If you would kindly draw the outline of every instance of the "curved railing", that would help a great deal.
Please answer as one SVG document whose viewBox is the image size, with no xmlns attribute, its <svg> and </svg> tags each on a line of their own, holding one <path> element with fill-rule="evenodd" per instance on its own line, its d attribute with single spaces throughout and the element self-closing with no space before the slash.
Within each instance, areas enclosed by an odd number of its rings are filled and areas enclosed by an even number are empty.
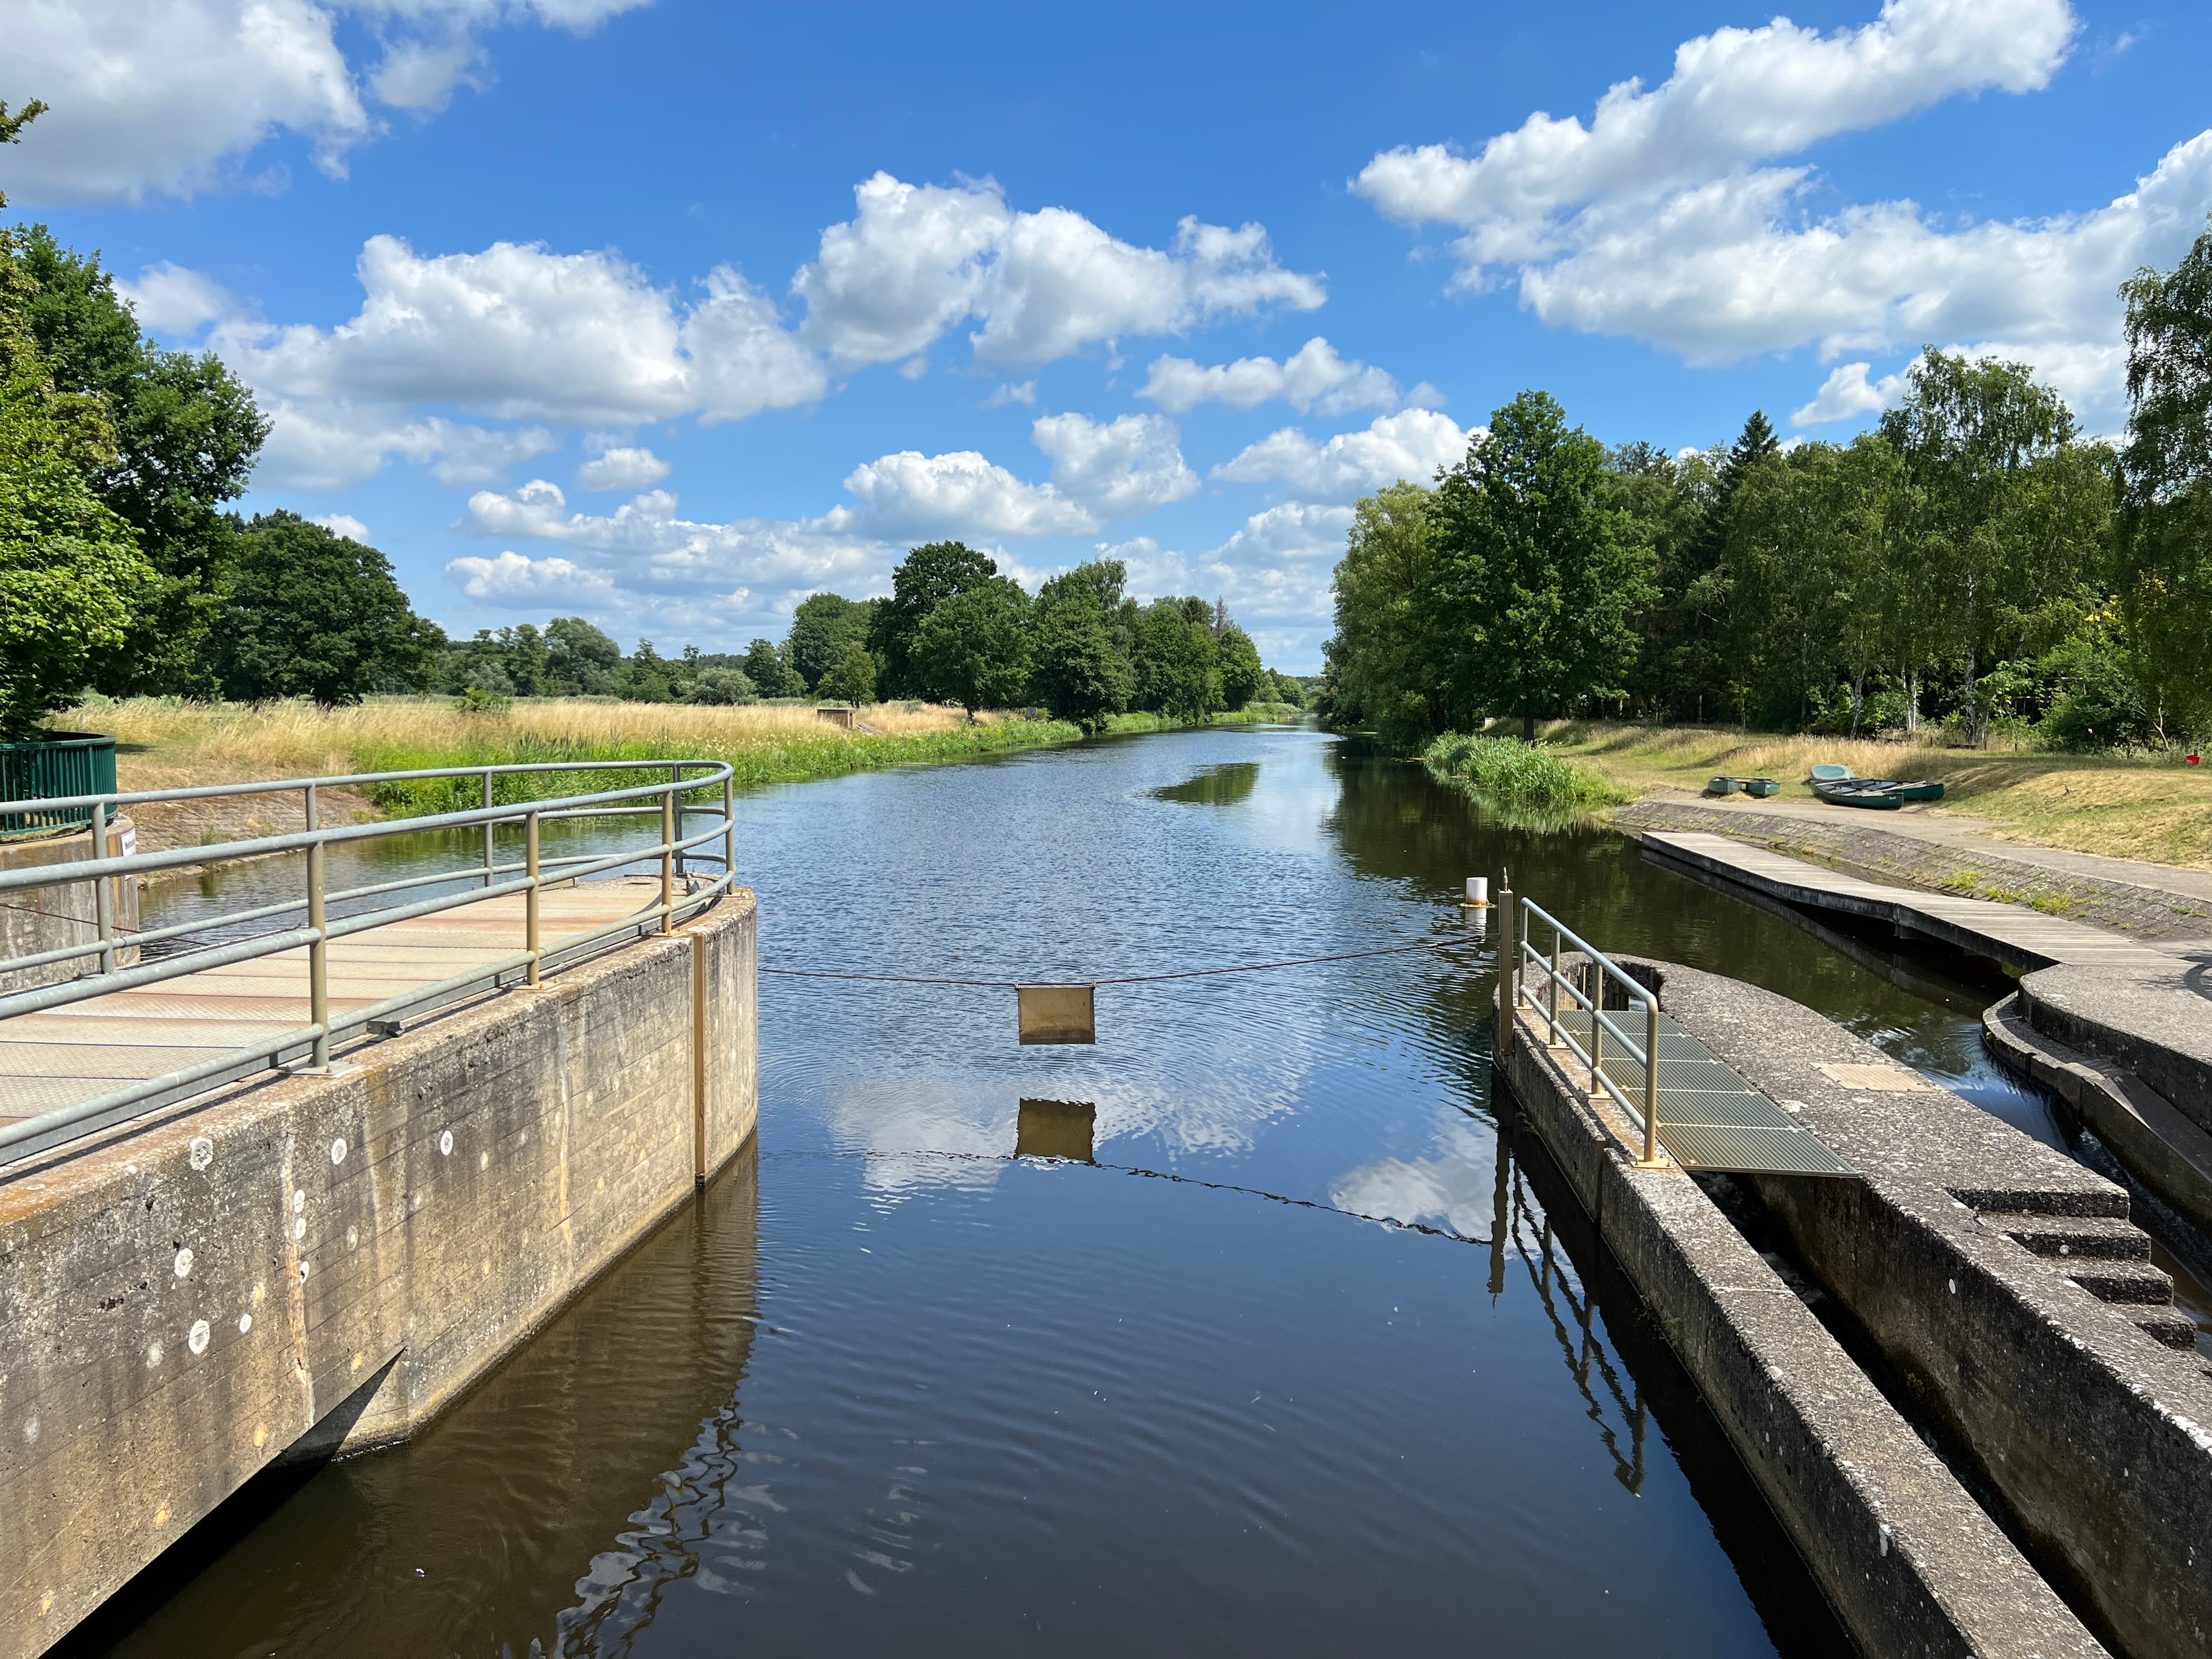
<svg viewBox="0 0 2212 1659">
<path fill-rule="evenodd" d="M 301 795 L 306 828 L 299 832 L 0 871 L 0 905 L 45 889 L 94 886 L 93 936 L 82 943 L 0 960 L 0 971 L 29 970 L 82 961 L 88 968 L 74 978 L 0 996 L 0 1041 L 9 1019 L 178 979 L 198 971 L 307 948 L 310 1022 L 197 1064 L 0 1127 L 0 1164 L 43 1149 L 259 1068 L 302 1060 L 307 1071 L 327 1071 L 333 1038 L 396 1026 L 456 997 L 514 977 L 534 988 L 546 973 L 622 938 L 670 931 L 733 885 L 735 835 L 733 769 L 724 762 L 676 760 L 567 761 L 369 773 L 38 800 L 39 811 L 84 812 L 94 849 L 107 850 L 117 816 L 136 806 L 251 795 Z M 329 1007 L 329 944 L 381 926 L 520 895 L 524 900 L 525 949 L 337 1017 Z M 122 931 L 116 921 L 118 882 L 162 871 L 219 866 L 294 852 L 306 854 L 299 896 L 150 929 Z M 482 829 L 482 862 L 333 891 L 325 884 L 330 848 L 434 831 Z M 646 864 L 658 869 L 656 901 L 611 923 L 550 939 L 542 936 L 539 895 L 544 890 Z M 460 811 L 326 828 L 319 820 L 324 792 L 445 779 L 481 780 L 483 805 Z M 658 842 L 616 851 L 541 857 L 541 831 L 545 823 L 658 816 Z M 667 778 L 603 790 L 497 803 L 501 779 L 600 772 L 665 773 Z M 504 824 L 522 829 L 520 861 L 500 862 L 497 830 Z M 394 895 L 464 880 L 477 884 L 466 890 L 394 902 Z M 213 927 L 234 936 L 193 945 Z M 0 801 L 0 818 L 33 803 Z M 234 930 L 254 922 L 270 925 L 240 938 Z M 690 827 L 703 811 L 712 814 L 707 829 Z M 148 961 L 146 946 L 174 947 Z"/>
</svg>

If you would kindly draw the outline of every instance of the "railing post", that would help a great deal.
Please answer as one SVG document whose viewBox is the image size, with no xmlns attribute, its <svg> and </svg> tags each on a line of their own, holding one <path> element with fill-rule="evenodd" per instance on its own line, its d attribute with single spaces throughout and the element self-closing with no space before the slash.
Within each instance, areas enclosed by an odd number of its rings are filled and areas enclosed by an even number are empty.
<svg viewBox="0 0 2212 1659">
<path fill-rule="evenodd" d="M 1548 998 L 1547 1021 L 1547 1047 L 1561 1047 L 1559 1030 L 1559 986 L 1562 957 L 1560 928 L 1557 922 L 1553 921 L 1549 981 L 1547 984 Z"/>
<path fill-rule="evenodd" d="M 495 884 L 495 837 L 494 823 L 487 821 L 483 827 L 483 848 L 484 885 L 489 888 Z M 482 788 L 482 804 L 488 810 L 495 805 L 494 773 L 489 768 L 483 773 Z"/>
<path fill-rule="evenodd" d="M 1596 988 L 1598 994 L 1593 1000 L 1590 1028 L 1591 1038 L 1589 1049 L 1590 1074 L 1589 1103 L 1594 1109 L 1602 1091 L 1601 1075 L 1603 1023 L 1602 1018 L 1603 984 L 1601 977 Z"/>
<path fill-rule="evenodd" d="M 1501 991 L 1504 1005 L 1498 1037 L 1498 1050 L 1501 1055 L 1510 1049 L 1518 1017 L 1521 954 L 1518 942 L 1524 919 L 1517 913 L 1514 896 L 1510 888 L 1510 872 L 1500 891 L 1500 905 L 1503 912 L 1504 957 L 1501 976 Z"/>
<path fill-rule="evenodd" d="M 683 767 L 679 763 L 672 767 L 672 783 L 677 803 L 674 816 L 677 835 L 670 836 L 672 841 L 680 837 L 684 824 L 684 813 L 680 790 L 683 776 Z M 683 854 L 679 851 L 674 854 L 674 873 L 678 882 L 681 883 L 684 880 L 685 872 Z"/>
<path fill-rule="evenodd" d="M 672 787 L 663 792 L 661 864 L 661 933 L 672 933 L 675 886 L 674 843 L 677 838 L 675 825 L 675 793 Z"/>
<path fill-rule="evenodd" d="M 316 840 L 307 848 L 307 923 L 314 936 L 309 945 L 311 1022 L 317 1029 L 311 1052 L 310 1070 L 326 1073 L 330 1066 L 329 1009 L 324 843 Z M 311 832 L 319 830 L 318 798 L 313 786 L 308 786 L 305 796 L 306 828 Z"/>
<path fill-rule="evenodd" d="M 734 890 L 734 855 L 735 838 L 734 818 L 734 770 L 722 781 L 722 801 L 725 821 L 725 863 L 726 889 Z"/>
<path fill-rule="evenodd" d="M 526 984 L 534 990 L 541 985 L 539 879 L 540 845 L 539 812 L 533 809 L 525 815 L 525 857 L 528 885 L 526 890 L 526 948 L 531 957 L 526 971 Z"/>
<path fill-rule="evenodd" d="M 1659 1077 L 1657 1047 L 1659 1033 L 1659 1018 L 1656 1000 L 1648 991 L 1645 999 L 1645 1085 L 1644 1164 L 1650 1166 L 1658 1163 Z"/>
<path fill-rule="evenodd" d="M 101 946 L 98 959 L 101 975 L 111 974 L 116 970 L 114 892 L 108 878 L 100 877 L 93 882 L 97 936 Z M 103 860 L 108 856 L 109 836 L 106 802 L 96 800 L 90 810 L 91 852 L 95 859 Z"/>
</svg>

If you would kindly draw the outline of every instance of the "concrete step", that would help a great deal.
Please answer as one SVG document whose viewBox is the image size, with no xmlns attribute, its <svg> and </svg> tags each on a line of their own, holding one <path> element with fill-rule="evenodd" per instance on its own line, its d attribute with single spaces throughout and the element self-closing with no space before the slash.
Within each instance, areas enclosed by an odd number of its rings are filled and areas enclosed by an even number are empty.
<svg viewBox="0 0 2212 1659">
<path fill-rule="evenodd" d="M 2197 1332 L 2194 1322 L 2180 1313 L 2166 1309 L 2134 1315 L 2132 1322 L 2155 1340 L 2170 1348 L 2185 1351 L 2195 1348 Z"/>
<path fill-rule="evenodd" d="M 2123 1262 L 2086 1264 L 2067 1275 L 2094 1296 L 2107 1303 L 2133 1306 L 2163 1307 L 2172 1304 L 2172 1279 L 2164 1271 L 2147 1263 Z"/>
<path fill-rule="evenodd" d="M 2149 1237 L 2131 1222 L 2119 1218 L 2041 1215 L 1988 1212 L 1978 1217 L 1982 1228 L 2009 1237 L 2038 1255 L 2118 1261 L 2147 1261 L 2149 1258 Z"/>
</svg>

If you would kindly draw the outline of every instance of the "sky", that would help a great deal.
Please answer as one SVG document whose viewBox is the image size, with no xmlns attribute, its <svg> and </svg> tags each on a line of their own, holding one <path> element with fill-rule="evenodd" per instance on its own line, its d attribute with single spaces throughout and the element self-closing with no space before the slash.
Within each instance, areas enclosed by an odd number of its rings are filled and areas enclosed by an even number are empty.
<svg viewBox="0 0 2212 1659">
<path fill-rule="evenodd" d="M 1781 17 L 1758 3 L 1406 4 L 1382 14 L 1322 7 L 750 6 L 662 0 L 0 0 L 0 100 L 52 106 L 0 160 L 10 211 L 102 258 L 164 344 L 221 354 L 274 422 L 244 510 L 293 509 L 385 552 L 417 609 L 455 634 L 574 614 L 667 653 L 781 637 L 807 594 L 879 595 L 907 547 L 959 538 L 1029 584 L 1091 556 L 1123 558 L 1135 593 L 1222 596 L 1276 669 L 1315 672 L 1329 627 L 1329 576 L 1359 495 L 1457 461 L 1497 406 L 1535 386 L 1601 440 L 1699 447 L 1729 441 L 1756 407 L 1790 437 L 1844 439 L 1873 422 L 1922 346 L 1992 352 L 2034 365 L 2098 434 L 2126 422 L 2118 283 L 2179 258 L 2212 211 L 2212 9 L 2199 0 L 1820 0 Z"/>
</svg>

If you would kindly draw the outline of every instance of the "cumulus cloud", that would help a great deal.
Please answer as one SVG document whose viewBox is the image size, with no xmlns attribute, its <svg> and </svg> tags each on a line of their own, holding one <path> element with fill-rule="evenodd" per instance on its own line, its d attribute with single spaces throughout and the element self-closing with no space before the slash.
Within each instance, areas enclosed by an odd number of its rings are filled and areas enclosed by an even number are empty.
<svg viewBox="0 0 2212 1659">
<path fill-rule="evenodd" d="M 453 559 L 445 568 L 447 574 L 468 598 L 480 601 L 514 604 L 529 609 L 546 602 L 618 604 L 614 583 L 605 572 L 587 568 L 562 556 L 533 559 L 507 550 L 489 559 L 471 556 Z"/>
<path fill-rule="evenodd" d="M 671 465 L 646 447 L 600 444 L 598 454 L 578 468 L 577 481 L 581 487 L 594 491 L 639 490 L 660 482 L 673 470 Z"/>
<path fill-rule="evenodd" d="M 1036 399 L 1036 381 L 1033 379 L 1024 382 L 1000 382 L 983 401 L 983 406 L 988 408 L 1006 406 L 1016 404 L 1033 406 Z"/>
<path fill-rule="evenodd" d="M 1124 334 L 1170 334 L 1223 316 L 1248 315 L 1273 306 L 1312 310 L 1326 299 L 1322 279 L 1280 267 L 1261 226 L 1220 227 L 1185 217 L 1167 251 L 1127 244 L 1066 208 L 1016 210 L 994 180 L 964 180 L 951 185 L 915 185 L 880 172 L 855 187 L 856 216 L 823 232 L 816 260 L 799 270 L 792 287 L 808 308 L 801 331 L 842 368 L 909 358 L 963 320 L 981 323 L 969 337 L 977 359 L 1016 367 L 1036 365 Z"/>
<path fill-rule="evenodd" d="M 1240 409 L 1278 398 L 1299 410 L 1334 416 L 1364 407 L 1392 408 L 1407 402 L 1423 404 L 1437 399 L 1432 387 L 1416 388 L 1427 396 L 1402 398 L 1395 380 L 1382 369 L 1342 358 L 1324 337 L 1316 337 L 1281 362 L 1265 356 L 1243 358 L 1224 365 L 1202 366 L 1190 359 L 1163 355 L 1151 364 L 1147 381 L 1139 395 L 1177 415 L 1209 400 Z"/>
<path fill-rule="evenodd" d="M 173 336 L 190 335 L 234 310 L 231 297 L 223 288 L 203 274 L 164 260 L 143 268 L 135 283 L 119 280 L 114 284 L 119 295 L 131 305 L 143 329 Z"/>
<path fill-rule="evenodd" d="M 26 203 L 142 199 L 149 192 L 185 195 L 228 185 L 281 183 L 281 169 L 248 175 L 253 151 L 280 134 L 304 140 L 321 170 L 342 176 L 349 152 L 383 131 L 372 102 L 413 111 L 437 110 L 482 68 L 477 33 L 501 23 L 533 23 L 581 33 L 647 0 L 22 0 L 7 8 L 6 57 L 14 83 L 53 105 L 10 155 L 9 192 Z M 380 47 L 380 61 L 366 67 L 348 57 L 348 42 Z"/>
<path fill-rule="evenodd" d="M 1901 371 L 1884 377 L 1878 384 L 1869 382 L 1870 362 L 1860 362 L 1840 365 L 1828 374 L 1812 401 L 1791 411 L 1791 424 L 1800 427 L 1835 422 L 1881 410 L 1893 402 L 1904 388 L 1906 375 Z"/>
<path fill-rule="evenodd" d="M 1167 549 L 1149 535 L 1097 546 L 1097 556 L 1121 558 L 1128 568 L 1132 592 L 1147 593 L 1196 593 L 1223 597 L 1242 623 L 1288 624 L 1270 633 L 1284 653 L 1303 652 L 1332 611 L 1331 580 L 1354 515 L 1347 507 L 1291 501 L 1255 514 L 1222 544 L 1196 555 Z"/>
<path fill-rule="evenodd" d="M 1078 413 L 1042 416 L 1032 424 L 1033 442 L 1054 461 L 1054 481 L 1062 492 L 1105 517 L 1128 516 L 1183 499 L 1200 489 L 1200 480 L 1183 460 L 1175 423 L 1158 415 L 1128 415 L 1102 424 Z"/>
<path fill-rule="evenodd" d="M 257 487 L 325 491 L 343 488 L 373 477 L 392 454 L 428 465 L 441 482 L 456 485 L 488 482 L 513 463 L 560 447 L 560 438 L 539 426 L 497 430 L 437 416 L 415 417 L 398 406 L 322 403 L 303 405 L 279 398 L 261 402 L 272 427 L 253 475 Z"/>
<path fill-rule="evenodd" d="M 1468 157 L 1433 145 L 1382 153 L 1355 185 L 1393 217 L 1457 226 L 1461 286 L 1515 281 L 1523 303 L 1545 321 L 1656 343 L 1700 365 L 1813 344 L 1825 360 L 1940 343 L 1996 341 L 2040 367 L 2077 405 L 2109 414 L 2118 406 L 2118 283 L 2140 264 L 2171 264 L 2212 208 L 2212 131 L 2178 143 L 2128 192 L 2098 208 L 2008 222 L 1940 219 L 1908 199 L 1814 210 L 1820 180 L 1809 167 L 1755 165 L 1794 155 L 1820 138 L 1884 122 L 1961 93 L 2036 91 L 2064 58 L 2079 25 L 2065 0 L 1890 0 L 1875 22 L 1827 36 L 1778 20 L 1759 30 L 1722 30 L 1682 46 L 1672 78 L 1650 92 L 1632 82 L 1607 92 L 1590 125 L 1538 115 Z M 1847 379 L 1804 407 L 1826 410 L 1866 397 Z"/>
<path fill-rule="evenodd" d="M 541 246 L 495 243 L 482 252 L 421 257 L 399 238 L 380 234 L 368 240 L 356 266 L 366 298 L 356 317 L 331 329 L 228 322 L 216 331 L 216 347 L 256 385 L 294 398 L 447 402 L 499 416 L 615 426 L 695 412 L 708 425 L 821 397 L 827 380 L 816 356 L 777 323 L 772 301 L 726 266 L 709 273 L 702 295 L 685 305 L 612 252 L 557 253 Z"/>
<path fill-rule="evenodd" d="M 1475 432 L 1462 430 L 1447 416 L 1433 410 L 1410 409 L 1376 419 L 1366 429 L 1337 434 L 1320 443 L 1297 428 L 1284 428 L 1251 445 L 1212 471 L 1215 477 L 1242 483 L 1283 482 L 1299 495 L 1329 501 L 1349 500 L 1401 479 L 1421 483 L 1463 459 Z"/>
<path fill-rule="evenodd" d="M 366 526 L 360 519 L 341 513 L 332 513 L 311 518 L 307 521 L 319 526 L 343 538 L 365 545 L 369 544 L 369 534 Z"/>
<path fill-rule="evenodd" d="M 888 537 L 1029 537 L 1091 532 L 1098 522 L 1086 508 L 1051 485 L 1030 485 L 975 451 L 930 455 L 908 451 L 884 456 L 856 468 L 844 481 L 844 487 L 859 501 L 861 518 L 873 532 Z"/>
</svg>

